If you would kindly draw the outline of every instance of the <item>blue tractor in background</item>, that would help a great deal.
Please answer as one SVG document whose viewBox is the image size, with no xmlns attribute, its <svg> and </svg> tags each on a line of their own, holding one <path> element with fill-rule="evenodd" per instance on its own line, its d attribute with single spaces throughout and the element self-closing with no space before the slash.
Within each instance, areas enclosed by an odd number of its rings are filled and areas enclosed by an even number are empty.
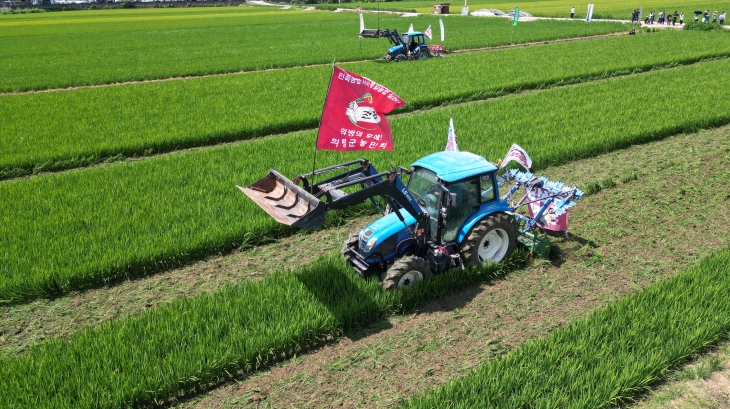
<svg viewBox="0 0 730 409">
<path fill-rule="evenodd" d="M 397 30 L 392 30 L 366 29 L 360 32 L 361 37 L 375 38 L 384 37 L 388 39 L 392 46 L 383 57 L 384 60 L 391 60 L 397 62 L 408 60 L 423 60 L 437 55 L 433 53 L 431 49 L 425 40 L 425 34 L 422 32 L 411 32 L 399 34 Z M 444 51 L 442 46 L 439 50 Z"/>
<path fill-rule="evenodd" d="M 326 211 L 342 209 L 370 200 L 382 212 L 382 217 L 352 234 L 343 245 L 342 254 L 355 271 L 363 276 L 376 271 L 381 273 L 381 284 L 385 289 L 408 288 L 416 282 L 451 269 L 504 261 L 519 241 L 535 252 L 546 254 L 549 250 L 549 240 L 529 232 L 539 223 L 547 223 L 546 219 L 565 213 L 583 194 L 579 189 L 510 168 L 500 175 L 498 166 L 477 155 L 466 152 L 443 151 L 435 153 L 418 160 L 408 169 L 400 167 L 379 173 L 368 160 L 361 159 L 299 175 L 292 181 L 272 169 L 268 175 L 246 188 L 238 187 L 270 215 L 283 224 L 314 230 L 323 225 Z M 538 188 L 543 192 L 540 209 L 531 218 L 516 212 L 517 207 L 527 204 L 530 191 Z M 308 182 L 310 177 L 338 170 L 345 171 L 314 184 Z M 524 196 L 517 201 L 515 193 L 524 188 Z M 499 187 L 506 186 L 506 192 L 501 195 Z"/>
</svg>

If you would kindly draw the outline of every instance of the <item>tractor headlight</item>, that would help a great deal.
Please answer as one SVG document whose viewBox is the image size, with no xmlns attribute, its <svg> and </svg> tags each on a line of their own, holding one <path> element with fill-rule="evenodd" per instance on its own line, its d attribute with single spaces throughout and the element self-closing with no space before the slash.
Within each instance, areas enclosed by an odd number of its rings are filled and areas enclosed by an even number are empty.
<svg viewBox="0 0 730 409">
<path fill-rule="evenodd" d="M 375 246 L 377 242 L 377 238 L 371 238 L 370 241 L 369 239 L 363 249 L 363 252 L 367 253 L 371 251 Z"/>
</svg>

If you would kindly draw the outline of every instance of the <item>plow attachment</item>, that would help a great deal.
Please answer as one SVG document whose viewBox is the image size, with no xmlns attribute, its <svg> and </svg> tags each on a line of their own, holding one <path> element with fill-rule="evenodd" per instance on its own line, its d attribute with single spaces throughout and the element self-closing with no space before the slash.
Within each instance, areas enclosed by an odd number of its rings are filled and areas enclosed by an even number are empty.
<svg viewBox="0 0 730 409">
<path fill-rule="evenodd" d="M 276 171 L 272 169 L 269 174 L 246 188 L 240 186 L 236 186 L 277 221 L 285 225 L 312 230 L 318 228 L 325 222 L 326 204 Z"/>
</svg>

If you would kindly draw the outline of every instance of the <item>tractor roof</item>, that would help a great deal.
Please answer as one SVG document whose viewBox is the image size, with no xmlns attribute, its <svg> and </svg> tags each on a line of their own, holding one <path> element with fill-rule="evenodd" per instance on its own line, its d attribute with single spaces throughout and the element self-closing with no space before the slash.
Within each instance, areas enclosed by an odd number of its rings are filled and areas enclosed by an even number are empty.
<svg viewBox="0 0 730 409">
<path fill-rule="evenodd" d="M 410 36 L 422 35 L 424 33 L 420 32 L 408 32 L 410 33 L 405 33 L 408 34 Z"/>
<path fill-rule="evenodd" d="M 438 177 L 447 183 L 456 181 L 497 170 L 497 167 L 482 157 L 472 153 L 464 152 L 442 151 L 427 156 L 416 161 L 412 166 L 417 166 L 425 168 L 435 172 Z"/>
</svg>

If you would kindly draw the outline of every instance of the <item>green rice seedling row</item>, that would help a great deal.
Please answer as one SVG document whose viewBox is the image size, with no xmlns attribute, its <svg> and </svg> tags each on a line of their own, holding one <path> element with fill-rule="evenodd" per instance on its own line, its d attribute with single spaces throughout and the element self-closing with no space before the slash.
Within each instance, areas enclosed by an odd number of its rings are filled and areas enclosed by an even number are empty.
<svg viewBox="0 0 730 409">
<path fill-rule="evenodd" d="M 359 19 L 356 13 L 334 13 L 318 11 L 276 10 L 240 7 L 179 14 L 163 9 L 142 10 L 115 18 L 101 12 L 88 11 L 86 19 L 48 20 L 45 15 L 0 20 L 0 61 L 0 92 L 36 90 L 152 79 L 257 70 L 342 61 L 381 58 L 390 46 L 387 38 L 359 40 Z M 523 24 L 511 38 L 509 20 L 468 17 L 464 18 L 446 18 L 446 48 L 450 50 L 539 41 L 609 33 L 626 30 L 622 23 L 599 23 L 587 27 L 579 22 L 561 21 L 539 21 Z M 438 35 L 439 16 L 428 15 L 406 18 L 384 14 L 380 19 L 380 26 L 405 32 L 411 23 L 419 30 L 425 30 L 430 24 Z M 368 14 L 365 18 L 367 27 L 377 27 L 377 16 Z"/>
<path fill-rule="evenodd" d="M 124 157 L 144 155 L 317 127 L 331 67 L 311 67 L 299 69 L 79 90 L 75 91 L 0 96 L 0 167 L 0 179 L 36 172 L 72 168 Z M 667 32 L 648 35 L 618 37 L 567 44 L 555 44 L 483 53 L 473 53 L 407 64 L 408 75 L 404 76 L 393 64 L 369 63 L 346 64 L 344 68 L 366 76 L 392 89 L 410 104 L 403 111 L 491 97 L 511 92 L 643 71 L 665 66 L 692 63 L 703 59 L 724 58 L 730 55 L 730 33 L 686 33 Z M 680 47 L 683 51 L 680 55 L 654 52 L 669 47 Z M 680 86 L 677 92 L 688 89 Z"/>
<path fill-rule="evenodd" d="M 299 271 L 276 273 L 261 281 L 248 281 L 216 293 L 206 293 L 86 330 L 67 339 L 59 338 L 38 346 L 25 357 L 0 361 L 0 408 L 20 407 L 47 408 L 144 407 L 180 397 L 180 393 L 194 394 L 206 389 L 213 383 L 247 372 L 298 353 L 346 330 L 369 324 L 383 316 L 440 296 L 502 272 L 524 261 L 524 254 L 516 253 L 507 264 L 495 265 L 481 271 L 470 269 L 459 274 L 439 276 L 407 292 L 385 292 L 376 280 L 364 280 L 350 271 L 338 254 L 328 256 Z"/>
<path fill-rule="evenodd" d="M 555 330 L 547 338 L 530 341 L 509 354 L 486 363 L 471 374 L 414 399 L 402 407 L 409 408 L 473 408 L 477 407 L 506 408 L 540 407 L 549 408 L 596 408 L 613 407 L 645 391 L 669 370 L 676 367 L 693 355 L 724 338 L 730 331 L 730 311 L 727 307 L 727 295 L 730 291 L 730 249 L 726 249 L 706 259 L 693 268 L 618 301 L 569 326 Z"/>
<path fill-rule="evenodd" d="M 0 300 L 15 302 L 55 295 L 124 278 L 145 275 L 228 249 L 247 240 L 288 233 L 233 186 L 250 184 L 273 168 L 291 177 L 309 170 L 315 134 L 308 132 L 189 152 L 178 153 L 132 162 L 0 183 L 0 296 Z M 522 96 L 459 105 L 393 119 L 395 152 L 319 152 L 318 164 L 329 165 L 364 156 L 383 169 L 390 162 L 406 165 L 421 157 L 444 148 L 449 118 L 454 118 L 461 148 L 495 161 L 515 142 L 529 151 L 536 169 L 680 133 L 730 123 L 730 100 L 726 99 L 724 74 L 730 69 L 730 61 L 724 60 L 576 86 L 553 89 Z"/>
</svg>

